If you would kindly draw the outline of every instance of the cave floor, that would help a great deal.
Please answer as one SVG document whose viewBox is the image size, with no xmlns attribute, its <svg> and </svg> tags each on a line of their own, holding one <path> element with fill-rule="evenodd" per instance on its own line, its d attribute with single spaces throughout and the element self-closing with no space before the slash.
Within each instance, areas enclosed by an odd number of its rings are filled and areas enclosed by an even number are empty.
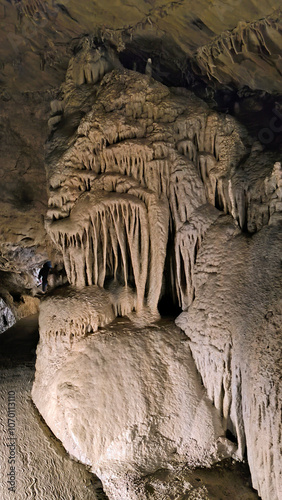
<svg viewBox="0 0 282 500">
<path fill-rule="evenodd" d="M 0 336 L 0 396 L 1 400 L 0 413 L 1 432 L 0 449 L 0 462 L 2 466 L 2 477 L 0 483 L 0 500 L 16 499 L 21 500 L 29 499 L 44 500 L 106 500 L 101 483 L 85 466 L 71 459 L 62 446 L 41 418 L 31 399 L 31 390 L 35 368 L 35 352 L 38 339 L 38 317 L 34 315 L 20 321 Z M 155 498 L 153 485 L 161 481 L 164 485 L 179 482 L 180 490 L 173 487 L 174 492 L 157 500 L 258 500 L 259 498 L 251 486 L 249 471 L 247 465 L 230 460 L 226 460 L 208 469 L 182 470 L 178 477 L 172 477 L 172 471 L 159 470 L 145 478 L 147 498 Z M 188 494 L 181 494 L 181 482 L 190 482 L 191 488 Z M 16 494 L 8 488 L 14 485 L 7 482 L 15 472 Z M 14 395 L 15 407 L 10 404 L 10 414 L 8 415 L 8 394 L 12 403 Z M 16 439 L 15 458 L 13 449 L 14 439 Z"/>
<path fill-rule="evenodd" d="M 81 464 L 71 459 L 62 446 L 41 418 L 31 399 L 31 390 L 35 368 L 35 351 L 38 340 L 38 319 L 36 315 L 21 320 L 0 336 L 0 397 L 1 401 L 0 412 L 1 433 L 0 448 L 0 460 L 2 471 L 0 485 L 0 500 L 24 500 L 28 499 L 41 500 L 106 500 L 100 481 Z M 10 406 L 10 420 L 8 424 L 8 391 L 15 391 L 15 409 Z M 9 491 L 8 476 L 10 472 L 15 472 L 16 478 L 16 493 Z M 13 461 L 13 448 L 6 445 L 13 444 L 9 437 L 16 438 L 15 465 Z M 14 430 L 14 436 L 9 434 Z M 10 467 L 16 467 L 14 471 Z"/>
</svg>

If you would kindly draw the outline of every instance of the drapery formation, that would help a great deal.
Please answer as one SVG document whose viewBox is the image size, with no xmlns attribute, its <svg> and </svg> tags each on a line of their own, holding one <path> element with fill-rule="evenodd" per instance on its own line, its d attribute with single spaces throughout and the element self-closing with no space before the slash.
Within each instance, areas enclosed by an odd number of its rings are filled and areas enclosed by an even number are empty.
<svg viewBox="0 0 282 500">
<path fill-rule="evenodd" d="M 263 182 L 257 174 L 255 190 L 251 188 L 254 180 L 253 166 L 258 160 L 259 152 L 251 149 L 246 130 L 231 117 L 213 112 L 201 101 L 188 91 L 169 90 L 161 84 L 129 71 L 115 71 L 104 77 L 101 84 L 92 84 L 92 92 L 96 93 L 93 105 L 79 124 L 73 136 L 67 137 L 56 132 L 49 146 L 49 171 L 50 191 L 47 227 L 52 238 L 62 252 L 69 281 L 78 286 L 97 284 L 103 286 L 111 279 L 136 291 L 138 312 L 146 305 L 155 314 L 162 287 L 167 286 L 162 282 L 168 237 L 174 242 L 174 255 L 169 261 L 171 286 L 181 308 L 187 308 L 193 297 L 193 266 L 204 234 L 209 224 L 200 214 L 206 206 L 206 214 L 222 213 L 231 214 L 241 228 L 256 229 L 267 222 L 275 209 L 255 215 L 254 205 L 264 196 L 273 204 L 269 193 L 278 188 L 273 188 L 273 164 L 269 158 L 264 169 L 270 180 Z M 58 109 L 63 109 L 62 117 L 72 116 L 71 98 L 78 84 L 73 76 L 74 61 L 72 62 L 67 76 L 63 99 Z M 238 165 L 243 162 L 246 166 L 247 175 L 243 179 Z M 63 152 L 55 163 L 53 155 L 59 145 Z M 82 83 L 78 89 L 84 89 L 89 99 L 87 87 Z"/>
</svg>

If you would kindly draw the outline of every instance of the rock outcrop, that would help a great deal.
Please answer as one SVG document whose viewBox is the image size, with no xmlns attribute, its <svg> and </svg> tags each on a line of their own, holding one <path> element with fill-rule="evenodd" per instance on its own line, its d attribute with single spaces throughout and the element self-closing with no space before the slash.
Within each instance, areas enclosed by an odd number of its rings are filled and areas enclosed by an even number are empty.
<svg viewBox="0 0 282 500">
<path fill-rule="evenodd" d="M 46 228 L 56 246 L 62 253 L 69 282 L 76 286 L 95 285 L 103 286 L 111 280 L 125 287 L 132 286 L 137 295 L 136 310 L 140 313 L 146 306 L 155 316 L 161 292 L 168 240 L 174 240 L 175 253 L 179 254 L 185 225 L 197 208 L 211 214 L 211 221 L 221 213 L 211 205 L 219 207 L 223 204 L 226 212 L 235 212 L 242 226 L 246 223 L 238 200 L 244 187 L 234 188 L 232 182 L 237 164 L 250 154 L 250 144 L 245 129 L 230 117 L 214 113 L 190 92 L 176 89 L 172 91 L 147 76 L 125 70 L 112 72 L 104 77 L 101 84 L 87 85 L 84 79 L 78 88 L 73 70 L 76 57 L 70 63 L 60 102 L 60 116 L 48 147 L 47 161 L 49 188 L 49 197 Z M 182 268 L 172 260 L 167 270 L 173 292 L 182 289 Z M 76 116 L 76 129 L 71 136 L 64 124 L 79 109 L 87 114 L 81 120 Z M 196 237 L 190 252 L 193 261 L 200 242 Z M 79 59 L 87 61 L 95 56 L 85 56 Z M 86 53 L 94 51 L 87 48 Z"/>
<path fill-rule="evenodd" d="M 44 218 L 47 207 L 46 182 L 46 174 L 44 166 L 44 143 L 48 129 L 46 122 L 46 114 L 53 94 L 47 92 L 0 95 L 1 116 L 0 121 L 1 170 L 0 193 L 0 296 L 11 309 L 16 319 L 38 311 L 39 300 L 32 297 L 37 293 L 37 277 L 41 264 L 48 259 L 48 251 L 50 247 L 44 226 Z"/>
<path fill-rule="evenodd" d="M 43 262 L 51 260 L 54 267 L 40 311 L 40 340 L 33 397 L 42 415 L 70 453 L 99 473 L 111 498 L 168 499 L 170 486 L 174 495 L 207 499 L 205 486 L 192 491 L 182 472 L 187 465 L 206 465 L 228 454 L 240 461 L 247 455 L 254 485 L 263 500 L 281 500 L 281 395 L 279 383 L 281 375 L 281 238 L 282 184 L 281 152 L 282 115 L 281 0 L 245 2 L 241 0 L 162 1 L 144 0 L 94 2 L 67 0 L 60 4 L 49 0 L 0 1 L 0 150 L 0 333 L 19 319 L 38 310 L 40 296 L 38 274 Z M 177 327 L 157 322 L 161 315 L 182 310 Z M 157 467 L 170 467 L 170 479 L 163 489 Z M 178 466 L 181 487 L 170 481 Z"/>
<path fill-rule="evenodd" d="M 15 317 L 12 311 L 7 305 L 4 301 L 4 300 L 0 298 L 0 334 L 7 329 L 13 325 L 16 321 Z"/>
<path fill-rule="evenodd" d="M 197 72 L 206 80 L 216 85 L 218 81 L 226 85 L 241 87 L 246 85 L 253 89 L 260 89 L 270 92 L 281 92 L 281 1 L 277 0 L 271 2 L 232 0 L 210 2 L 206 0 L 199 2 L 188 0 L 160 2 L 141 0 L 134 0 L 129 4 L 123 2 L 108 0 L 106 4 L 96 3 L 95 9 L 84 0 L 79 4 L 73 0 L 55 4 L 49 0 L 22 0 L 18 2 L 8 2 L 1 4 L 0 18 L 1 66 L 1 80 L 6 89 L 31 90 L 49 89 L 61 84 L 69 58 L 69 48 L 77 45 L 86 33 L 91 33 L 101 40 L 107 42 L 126 58 L 129 52 L 132 58 L 128 67 L 132 69 L 137 64 L 144 73 L 147 59 L 152 59 L 153 75 L 175 81 L 182 76 L 184 82 L 194 80 L 190 62 L 194 61 Z"/>
<path fill-rule="evenodd" d="M 235 28 L 224 32 L 207 44 L 198 49 L 195 56 L 195 62 L 199 69 L 210 78 L 218 80 L 221 83 L 234 83 L 238 86 L 243 84 L 247 85 L 251 88 L 258 88 L 266 90 L 267 85 L 273 86 L 273 91 L 280 92 L 281 88 L 281 59 L 279 55 L 281 15 L 280 9 L 261 19 L 252 20 L 252 22 L 240 21 Z M 274 70 L 276 73 L 276 82 L 267 84 L 267 68 L 271 60 L 274 65 Z"/>
</svg>

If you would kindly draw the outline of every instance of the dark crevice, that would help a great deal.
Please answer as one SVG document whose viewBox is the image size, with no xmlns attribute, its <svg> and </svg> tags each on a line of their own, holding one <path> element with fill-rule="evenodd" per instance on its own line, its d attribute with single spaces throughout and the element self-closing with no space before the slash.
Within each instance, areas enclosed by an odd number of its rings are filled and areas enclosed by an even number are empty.
<svg viewBox="0 0 282 500">
<path fill-rule="evenodd" d="M 238 445 L 238 442 L 236 437 L 228 428 L 226 431 L 226 438 L 232 442 Z"/>
</svg>

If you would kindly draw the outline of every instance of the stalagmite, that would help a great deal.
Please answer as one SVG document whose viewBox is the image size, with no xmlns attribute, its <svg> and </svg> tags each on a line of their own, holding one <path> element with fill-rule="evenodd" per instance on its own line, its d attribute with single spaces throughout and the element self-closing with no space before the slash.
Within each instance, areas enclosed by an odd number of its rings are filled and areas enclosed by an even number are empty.
<svg viewBox="0 0 282 500">
<path fill-rule="evenodd" d="M 109 498 L 120 500 L 138 500 L 147 498 L 135 491 L 134 482 L 143 475 L 162 468 L 176 469 L 186 463 L 191 467 L 206 465 L 228 453 L 228 442 L 223 436 L 219 413 L 207 399 L 194 365 L 188 344 L 184 339 L 184 334 L 170 322 L 153 327 L 135 329 L 130 321 L 115 322 L 71 344 L 68 339 L 58 338 L 54 332 L 47 345 L 43 323 L 43 335 L 39 345 L 36 377 L 31 396 L 45 420 L 70 454 L 89 466 L 102 480 L 104 488 Z M 47 303 L 43 305 L 45 315 L 50 307 Z"/>
</svg>

